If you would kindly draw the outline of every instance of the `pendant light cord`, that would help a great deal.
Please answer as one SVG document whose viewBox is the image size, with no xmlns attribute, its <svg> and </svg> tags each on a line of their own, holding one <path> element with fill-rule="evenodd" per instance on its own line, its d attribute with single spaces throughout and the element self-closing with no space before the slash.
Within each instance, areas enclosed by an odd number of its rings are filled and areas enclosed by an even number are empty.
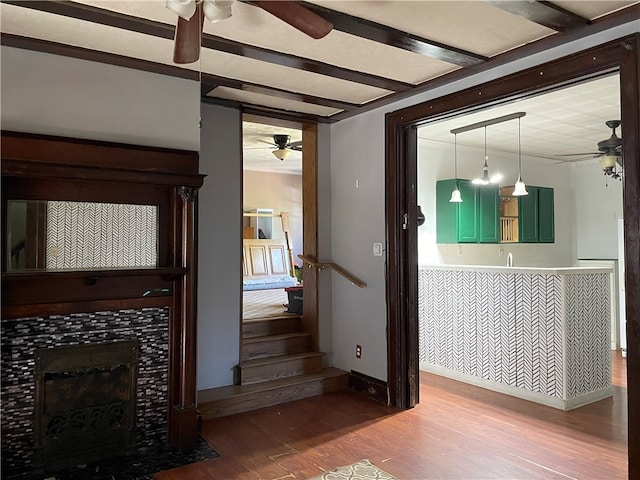
<svg viewBox="0 0 640 480">
<path fill-rule="evenodd" d="M 519 167 L 519 180 L 521 180 L 521 118 L 518 118 L 518 147 Z"/>
<path fill-rule="evenodd" d="M 458 175 L 457 170 L 457 134 L 454 134 L 454 165 L 456 184 L 456 188 L 457 186 L 457 179 Z"/>
</svg>

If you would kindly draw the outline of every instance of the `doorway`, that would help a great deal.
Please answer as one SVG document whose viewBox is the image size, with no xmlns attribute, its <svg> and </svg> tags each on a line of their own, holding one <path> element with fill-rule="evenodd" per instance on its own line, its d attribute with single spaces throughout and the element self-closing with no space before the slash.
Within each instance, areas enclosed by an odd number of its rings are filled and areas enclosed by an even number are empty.
<svg viewBox="0 0 640 480">
<path fill-rule="evenodd" d="M 290 296 L 283 288 L 304 286 L 304 297 L 301 323 L 303 330 L 311 335 L 311 348 L 318 352 L 318 340 L 317 270 L 304 267 L 298 255 L 303 254 L 311 258 L 317 258 L 317 126 L 313 124 L 303 124 L 280 119 L 243 114 L 243 191 L 244 206 L 243 237 L 253 237 L 259 240 L 273 240 L 274 247 L 264 257 L 265 274 L 272 274 L 289 284 L 243 291 L 249 296 L 261 296 L 250 292 L 262 292 L 268 303 L 269 312 L 276 316 L 288 310 Z M 251 262 L 248 253 L 244 268 L 243 274 L 250 274 Z M 254 316 L 261 316 L 259 303 Z M 280 144 L 282 137 L 288 137 L 285 144 Z M 288 150 L 283 157 L 282 150 Z"/>
<path fill-rule="evenodd" d="M 425 122 L 456 111 L 460 113 L 479 108 L 490 103 L 495 104 L 527 96 L 606 72 L 619 71 L 621 90 L 621 119 L 627 133 L 623 149 L 625 163 L 623 212 L 625 219 L 625 247 L 628 332 L 637 331 L 633 319 L 639 304 L 637 279 L 640 272 L 638 188 L 640 184 L 638 165 L 639 150 L 637 133 L 640 129 L 640 115 L 635 107 L 639 95 L 638 60 L 638 37 L 628 37 L 503 78 L 498 81 L 472 88 L 429 102 L 392 113 L 387 116 L 387 183 L 386 202 L 387 206 L 388 250 L 393 257 L 388 259 L 388 378 L 398 380 L 389 382 L 391 403 L 401 408 L 410 408 L 419 402 L 416 381 L 419 377 L 417 311 L 417 231 L 415 227 L 403 231 L 399 218 L 406 213 L 409 225 L 417 225 L 416 180 L 416 164 L 417 126 Z M 637 439 L 640 428 L 637 415 L 632 406 L 640 403 L 640 395 L 636 365 L 631 359 L 628 363 L 629 445 L 629 477 L 633 478 L 640 473 L 640 460 L 632 454 L 638 450 Z M 638 349 L 630 334 L 627 347 L 630 360 Z"/>
<path fill-rule="evenodd" d="M 270 125 L 249 119 L 243 119 L 243 273 L 243 320 L 280 316 L 291 311 L 288 307 L 288 293 L 284 290 L 296 287 L 301 283 L 301 266 L 298 255 L 302 254 L 303 229 L 302 166 L 302 129 L 278 125 Z"/>
</svg>

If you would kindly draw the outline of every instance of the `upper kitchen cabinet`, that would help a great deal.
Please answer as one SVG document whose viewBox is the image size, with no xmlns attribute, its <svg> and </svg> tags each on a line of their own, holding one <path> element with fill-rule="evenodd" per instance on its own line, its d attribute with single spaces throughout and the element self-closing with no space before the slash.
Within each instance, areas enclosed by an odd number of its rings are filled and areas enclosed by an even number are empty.
<svg viewBox="0 0 640 480">
<path fill-rule="evenodd" d="M 527 186 L 528 195 L 518 197 L 519 237 L 519 243 L 554 243 L 554 193 L 553 188 L 531 186 Z"/>
<path fill-rule="evenodd" d="M 481 186 L 476 186 L 468 180 L 458 179 L 457 184 L 462 199 L 462 203 L 450 202 L 451 194 L 456 187 L 456 179 L 448 179 L 436 182 L 436 242 L 443 244 L 466 243 L 498 243 L 500 231 L 499 224 L 499 194 L 498 187 L 493 185 Z"/>
</svg>

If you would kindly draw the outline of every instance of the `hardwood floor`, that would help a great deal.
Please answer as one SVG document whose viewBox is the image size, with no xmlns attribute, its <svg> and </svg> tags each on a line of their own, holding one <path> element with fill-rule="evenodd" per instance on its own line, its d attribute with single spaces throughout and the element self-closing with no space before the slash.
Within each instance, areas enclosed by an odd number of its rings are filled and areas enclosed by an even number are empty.
<svg viewBox="0 0 640 480">
<path fill-rule="evenodd" d="M 202 436 L 220 453 L 220 457 L 155 475 L 156 480 L 306 479 L 337 467 L 366 459 L 401 480 L 452 479 L 627 479 L 627 420 L 626 359 L 614 353 L 613 371 L 614 397 L 581 408 L 565 412 L 426 373 L 421 374 L 420 404 L 412 410 L 398 411 L 348 391 L 311 398 L 241 414 L 209 420 L 203 423 Z"/>
</svg>

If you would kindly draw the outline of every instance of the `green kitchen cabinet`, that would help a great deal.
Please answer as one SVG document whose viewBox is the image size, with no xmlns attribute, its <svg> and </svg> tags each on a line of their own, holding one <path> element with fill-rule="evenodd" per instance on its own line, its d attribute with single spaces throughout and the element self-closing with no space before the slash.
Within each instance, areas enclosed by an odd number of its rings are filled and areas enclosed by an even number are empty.
<svg viewBox="0 0 640 480">
<path fill-rule="evenodd" d="M 532 186 L 527 186 L 528 195 L 519 197 L 518 211 L 519 213 L 519 243 L 554 243 L 554 193 L 553 188 Z"/>
<path fill-rule="evenodd" d="M 468 243 L 499 243 L 499 194 L 497 186 L 492 185 L 484 186 L 473 185 L 470 180 L 458 179 L 457 184 L 463 203 L 449 203 L 452 191 L 456 188 L 456 179 L 448 179 L 436 182 L 436 242 L 443 244 Z"/>
</svg>

